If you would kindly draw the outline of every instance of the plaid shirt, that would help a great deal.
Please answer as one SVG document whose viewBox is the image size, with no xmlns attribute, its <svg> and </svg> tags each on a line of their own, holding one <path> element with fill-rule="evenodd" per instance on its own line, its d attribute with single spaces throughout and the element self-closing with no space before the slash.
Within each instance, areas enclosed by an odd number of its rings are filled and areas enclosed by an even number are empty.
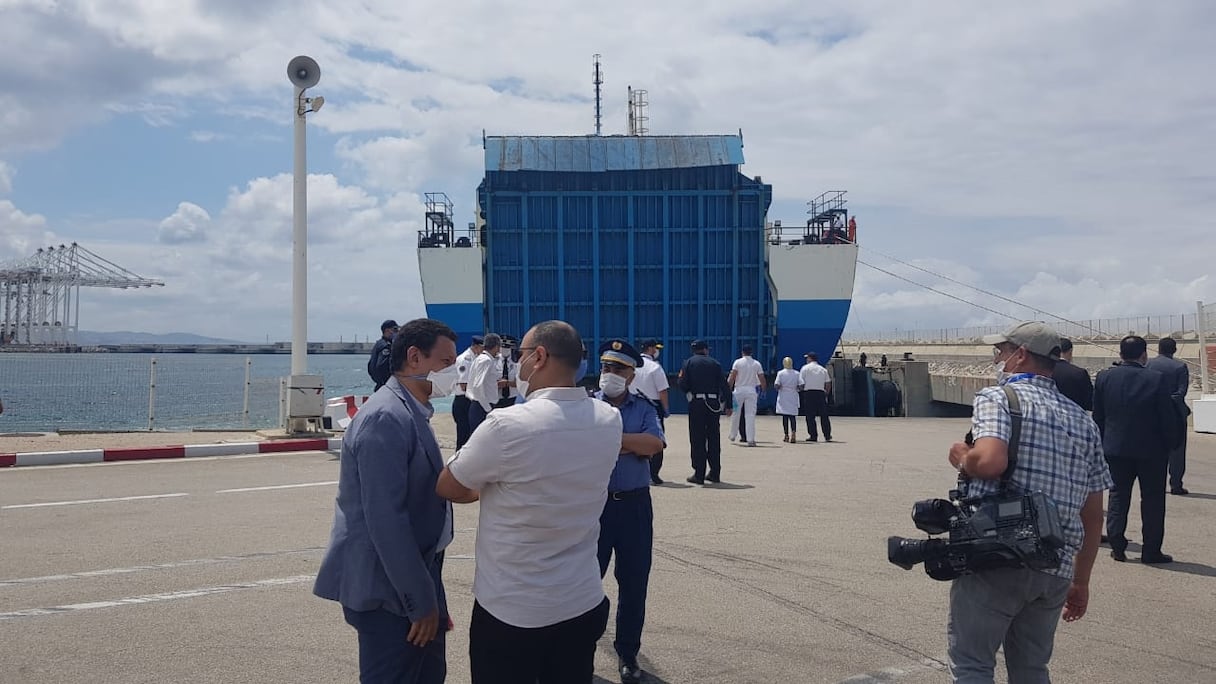
<svg viewBox="0 0 1216 684">
<path fill-rule="evenodd" d="M 1048 573 L 1071 579 L 1074 572 L 1074 557 L 1080 548 L 1084 534 L 1080 513 L 1081 507 L 1090 494 L 1113 488 L 1113 483 L 1104 456 L 1098 427 L 1086 412 L 1059 392 L 1050 377 L 1020 373 L 1005 382 L 1017 393 L 1023 417 L 1016 466 L 1010 478 L 1012 483 L 1028 492 L 1041 491 L 1057 502 L 1066 539 L 1060 567 Z M 978 392 L 973 403 L 973 435 L 975 439 L 994 437 L 1008 443 L 1012 429 L 1008 400 L 1001 387 L 988 387 Z M 999 480 L 971 480 L 968 486 L 968 495 L 994 494 L 999 488 Z"/>
</svg>

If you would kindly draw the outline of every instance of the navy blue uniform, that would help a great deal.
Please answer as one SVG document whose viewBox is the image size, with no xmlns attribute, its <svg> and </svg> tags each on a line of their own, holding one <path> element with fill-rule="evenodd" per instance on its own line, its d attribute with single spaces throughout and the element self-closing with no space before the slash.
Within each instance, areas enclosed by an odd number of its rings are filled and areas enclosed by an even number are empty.
<svg viewBox="0 0 1216 684">
<path fill-rule="evenodd" d="M 653 510 L 649 489 L 651 477 L 648 459 L 629 453 L 621 453 L 611 476 L 608 487 L 609 494 L 600 521 L 598 554 L 601 576 L 605 575 L 612 556 L 616 555 L 614 571 L 619 590 L 617 605 L 615 650 L 623 662 L 636 665 L 644 622 L 648 580 L 652 559 L 653 533 Z M 656 411 L 651 403 L 642 396 L 630 393 L 618 408 L 621 414 L 623 434 L 649 434 L 665 440 Z"/>
<path fill-rule="evenodd" d="M 691 457 L 694 474 L 690 481 L 701 482 L 705 480 L 718 481 L 721 475 L 721 451 L 719 417 L 723 410 L 729 407 L 730 391 L 720 363 L 706 354 L 695 354 L 684 362 L 678 382 L 680 389 L 689 395 L 689 415 L 688 422 L 691 445 Z"/>
</svg>

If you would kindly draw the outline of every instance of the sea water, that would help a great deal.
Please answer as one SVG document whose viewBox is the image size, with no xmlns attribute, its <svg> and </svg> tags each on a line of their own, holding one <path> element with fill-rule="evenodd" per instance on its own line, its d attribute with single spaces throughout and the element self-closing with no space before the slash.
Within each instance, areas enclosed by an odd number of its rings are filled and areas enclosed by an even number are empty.
<svg viewBox="0 0 1216 684">
<path fill-rule="evenodd" d="M 0 358 L 0 398 L 5 410 L 0 416 L 0 433 L 70 430 L 158 430 L 266 428 L 278 426 L 280 379 L 290 373 L 290 354 L 247 355 L 229 354 L 1 353 Z M 307 373 L 322 376 L 326 398 L 370 395 L 374 386 L 366 372 L 366 354 L 337 355 L 308 355 Z M 450 412 L 450 398 L 433 401 L 437 413 Z"/>
</svg>

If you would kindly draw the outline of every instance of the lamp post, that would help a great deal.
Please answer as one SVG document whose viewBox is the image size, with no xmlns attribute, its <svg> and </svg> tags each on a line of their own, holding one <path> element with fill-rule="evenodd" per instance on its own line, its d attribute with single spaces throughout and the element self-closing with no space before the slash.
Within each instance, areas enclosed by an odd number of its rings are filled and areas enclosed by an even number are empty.
<svg viewBox="0 0 1216 684">
<path fill-rule="evenodd" d="M 304 92 L 319 82 L 320 70 L 315 60 L 306 56 L 297 56 L 288 63 L 287 75 L 294 88 L 293 108 L 294 112 L 293 219 L 291 376 L 284 385 L 286 429 L 289 433 L 304 432 L 310 421 L 319 421 L 323 411 L 323 389 L 320 376 L 307 376 L 307 202 L 306 113 L 319 111 L 324 102 L 322 97 L 306 98 Z"/>
</svg>

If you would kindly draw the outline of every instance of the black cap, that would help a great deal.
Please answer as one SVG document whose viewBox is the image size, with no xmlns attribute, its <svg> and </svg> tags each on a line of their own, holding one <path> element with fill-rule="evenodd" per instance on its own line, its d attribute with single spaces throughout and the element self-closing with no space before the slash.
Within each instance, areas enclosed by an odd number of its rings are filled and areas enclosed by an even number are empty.
<svg viewBox="0 0 1216 684">
<path fill-rule="evenodd" d="M 644 349 L 655 348 L 662 349 L 664 345 L 656 339 L 652 338 L 648 338 L 641 342 L 639 348 Z"/>
<path fill-rule="evenodd" d="M 598 351 L 601 362 L 611 362 L 635 368 L 640 367 L 643 363 L 641 355 L 630 345 L 623 340 L 615 338 L 606 341 L 600 346 Z"/>
<path fill-rule="evenodd" d="M 472 336 L 472 344 L 477 345 L 484 345 L 484 337 L 478 334 Z"/>
<path fill-rule="evenodd" d="M 705 340 L 697 339 L 692 342 L 691 347 L 693 351 L 707 350 L 709 347 L 708 343 Z"/>
<path fill-rule="evenodd" d="M 391 319 L 386 319 L 388 320 L 383 321 L 380 327 L 382 332 L 389 329 L 395 329 L 399 328 L 399 327 L 396 321 Z"/>
</svg>

